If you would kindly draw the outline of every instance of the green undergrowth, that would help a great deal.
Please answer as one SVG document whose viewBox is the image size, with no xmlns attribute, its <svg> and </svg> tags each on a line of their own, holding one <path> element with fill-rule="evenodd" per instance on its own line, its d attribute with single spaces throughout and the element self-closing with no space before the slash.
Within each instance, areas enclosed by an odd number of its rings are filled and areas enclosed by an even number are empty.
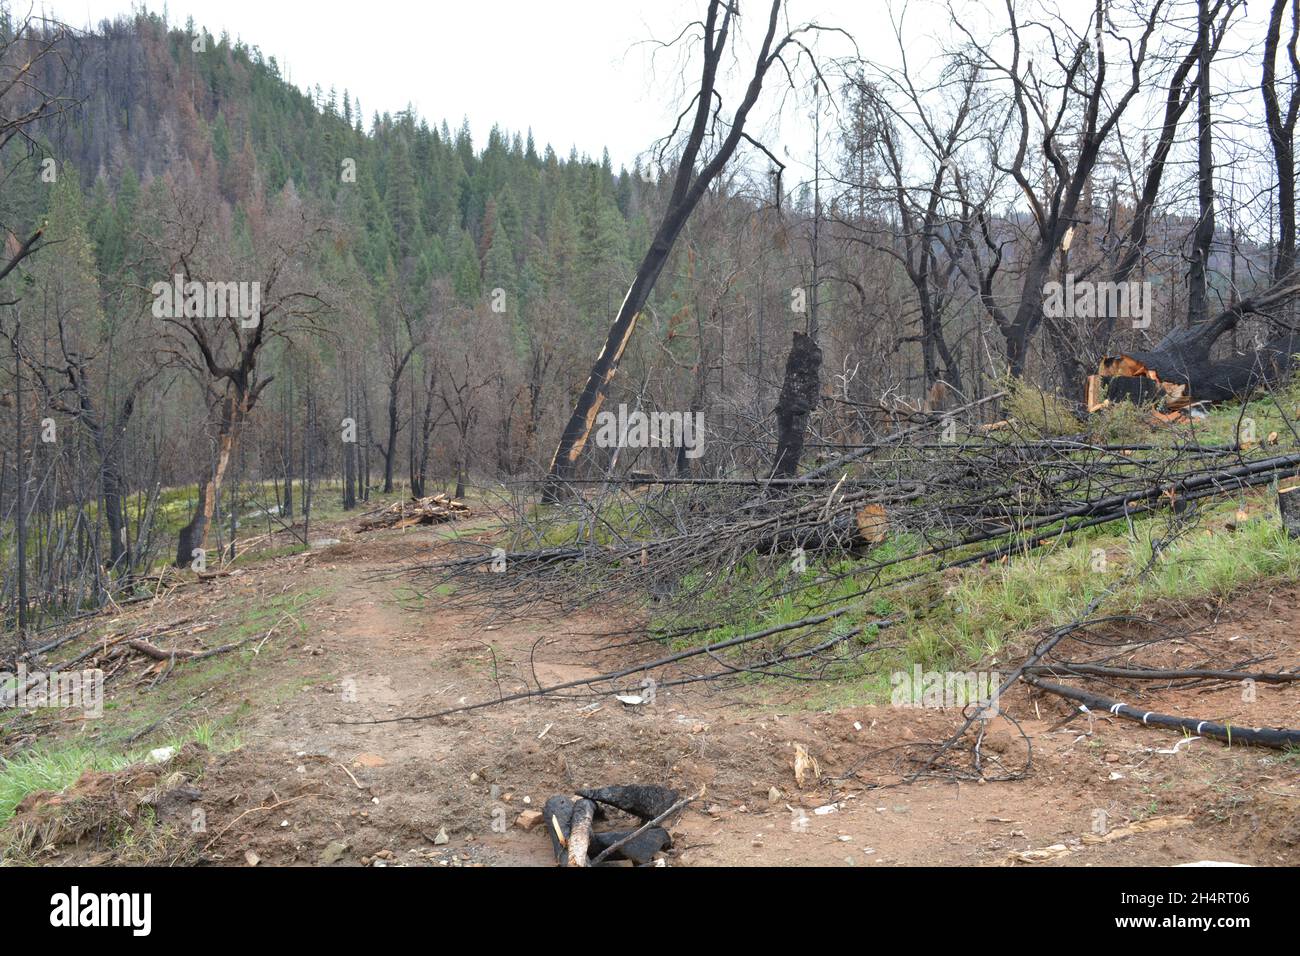
<svg viewBox="0 0 1300 956">
<path fill-rule="evenodd" d="M 27 795 L 38 790 L 63 790 L 87 770 L 114 771 L 145 760 L 154 749 L 198 742 L 214 753 L 239 747 L 238 725 L 253 711 L 252 698 L 272 706 L 300 691 L 302 680 L 269 685 L 258 676 L 268 670 L 262 665 L 282 652 L 287 639 L 307 633 L 303 610 L 326 592 L 318 588 L 277 596 L 204 635 L 209 647 L 246 640 L 250 643 L 229 653 L 193 663 L 180 663 L 156 689 L 144 686 L 116 691 L 111 683 L 103 701 L 103 715 L 85 720 L 74 738 L 48 738 L 37 745 L 0 759 L 0 826 L 11 817 L 14 809 Z M 10 711 L 0 722 L 0 737 L 7 737 L 50 720 L 47 711 Z M 263 644 L 260 639 L 277 626 L 275 634 Z M 78 641 L 77 650 L 68 649 L 67 654 L 76 654 L 85 647 Z"/>
<path fill-rule="evenodd" d="M 709 644 L 845 606 L 854 610 L 821 627 L 824 638 L 856 628 L 862 631 L 853 639 L 870 652 L 844 656 L 844 662 L 820 672 L 825 679 L 805 702 L 814 709 L 888 700 L 891 673 L 918 665 L 927 670 L 1012 667 L 1044 630 L 1076 620 L 1101 593 L 1111 591 L 1098 615 L 1138 612 L 1157 601 L 1226 596 L 1245 587 L 1300 577 L 1300 541 L 1288 538 L 1277 520 L 1271 489 L 1259 489 L 1225 501 L 1202 505 L 1197 523 L 1166 541 L 1171 526 L 1161 517 L 1115 522 L 1063 536 L 1043 547 L 1002 561 L 952 569 L 905 584 L 898 579 L 936 567 L 937 558 L 908 562 L 880 572 L 861 568 L 900 552 L 913 553 L 917 543 L 899 535 L 871 552 L 861 566 L 844 559 L 829 564 L 809 558 L 807 570 L 796 575 L 787 559 L 748 559 L 712 589 L 705 584 L 694 603 L 708 610 L 697 615 L 697 623 L 713 620 L 738 592 L 775 595 L 723 625 L 672 642 L 676 648 Z M 1142 577 L 1133 573 L 1149 564 L 1155 543 L 1164 542 L 1154 563 Z M 748 674 L 742 680 L 756 685 L 773 679 Z M 683 624 L 676 619 L 659 621 L 661 629 Z M 779 594 L 796 584 L 803 585 L 797 594 Z M 876 623 L 889 618 L 901 621 L 883 628 Z M 1241 507 L 1249 517 L 1238 521 Z"/>
</svg>

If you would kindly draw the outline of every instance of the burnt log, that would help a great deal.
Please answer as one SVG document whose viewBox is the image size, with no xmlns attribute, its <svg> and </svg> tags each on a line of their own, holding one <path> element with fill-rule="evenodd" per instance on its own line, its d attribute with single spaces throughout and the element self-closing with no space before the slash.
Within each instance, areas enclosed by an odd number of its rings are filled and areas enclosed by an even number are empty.
<svg viewBox="0 0 1300 956">
<path fill-rule="evenodd" d="M 638 818 L 644 823 L 654 819 L 671 809 L 680 797 L 678 791 L 658 785 L 619 785 L 577 791 L 581 797 L 622 811 Z"/>
<path fill-rule="evenodd" d="M 623 859 L 641 865 L 653 862 L 655 854 L 673 845 L 670 834 L 663 827 L 651 827 L 642 833 L 638 834 L 616 849 L 606 858 L 612 860 Z M 635 831 L 625 830 L 619 831 L 593 833 L 590 848 L 591 855 L 595 856 L 632 835 Z"/>
</svg>

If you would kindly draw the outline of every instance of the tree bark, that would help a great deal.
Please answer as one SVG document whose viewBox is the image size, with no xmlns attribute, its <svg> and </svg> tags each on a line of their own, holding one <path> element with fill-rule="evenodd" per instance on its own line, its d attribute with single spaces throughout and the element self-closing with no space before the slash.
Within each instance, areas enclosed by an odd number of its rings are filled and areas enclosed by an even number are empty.
<svg viewBox="0 0 1300 956">
<path fill-rule="evenodd" d="M 176 566 L 181 567 L 189 565 L 196 549 L 206 551 L 208 533 L 215 513 L 217 500 L 230 460 L 240 422 L 240 402 L 232 395 L 223 400 L 218 442 L 217 458 L 210 472 L 201 479 L 196 508 L 190 522 L 179 532 L 176 556 Z"/>
<path fill-rule="evenodd" d="M 783 384 L 776 410 L 778 436 L 771 474 L 772 478 L 788 478 L 796 476 L 802 454 L 808 419 L 817 406 L 819 400 L 822 351 L 811 336 L 797 331 L 793 333 L 793 343 L 787 359 Z"/>
</svg>

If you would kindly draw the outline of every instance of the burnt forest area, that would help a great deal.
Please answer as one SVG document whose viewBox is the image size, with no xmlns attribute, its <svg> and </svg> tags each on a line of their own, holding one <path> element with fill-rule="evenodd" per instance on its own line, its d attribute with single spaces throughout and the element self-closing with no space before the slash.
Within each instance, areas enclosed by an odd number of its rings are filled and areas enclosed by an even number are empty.
<svg viewBox="0 0 1300 956">
<path fill-rule="evenodd" d="M 1271 907 L 1238 886 L 1300 863 L 1300 286 L 1296 223 L 1300 0 L 674 0 L 664 3 L 372 5 L 348 22 L 193 0 L 160 10 L 106 0 L 41 8 L 0 1 L 0 873 L 37 894 L 34 921 L 52 926 L 184 930 L 165 894 L 194 879 L 301 886 L 301 868 L 838 868 L 842 887 L 905 898 L 912 878 L 961 885 L 980 867 L 1043 919 L 1060 891 L 1099 925 L 1228 931 L 1262 925 Z M 112 898 L 114 873 L 154 892 Z M 1071 882 L 1091 867 L 1111 870 L 1110 882 Z"/>
</svg>

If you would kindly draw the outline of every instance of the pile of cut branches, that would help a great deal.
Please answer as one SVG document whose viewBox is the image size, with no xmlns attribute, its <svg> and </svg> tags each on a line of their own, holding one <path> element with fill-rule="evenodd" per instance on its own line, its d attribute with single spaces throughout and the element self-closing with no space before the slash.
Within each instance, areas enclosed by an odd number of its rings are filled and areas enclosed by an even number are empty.
<svg viewBox="0 0 1300 956">
<path fill-rule="evenodd" d="M 469 516 L 471 512 L 464 502 L 440 493 L 436 495 L 397 502 L 377 513 L 363 517 L 359 523 L 359 532 L 391 528 L 401 529 L 417 525 L 430 525 L 443 523 Z"/>
</svg>

